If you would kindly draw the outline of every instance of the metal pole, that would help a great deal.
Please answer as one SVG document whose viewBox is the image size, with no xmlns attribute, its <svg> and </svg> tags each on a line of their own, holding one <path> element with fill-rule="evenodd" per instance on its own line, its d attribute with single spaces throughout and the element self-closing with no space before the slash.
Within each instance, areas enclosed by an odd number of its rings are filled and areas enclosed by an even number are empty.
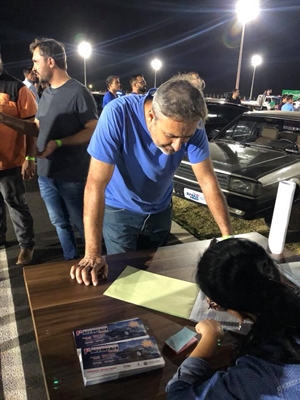
<svg viewBox="0 0 300 400">
<path fill-rule="evenodd" d="M 86 59 L 84 56 L 84 84 L 87 88 L 87 83 L 86 68 Z"/>
<path fill-rule="evenodd" d="M 238 65 L 236 80 L 235 89 L 239 89 L 240 77 L 241 68 L 242 58 L 243 47 L 244 41 L 245 27 L 245 23 L 243 23 L 242 30 L 241 41 L 239 54 Z"/>
<path fill-rule="evenodd" d="M 256 67 L 256 65 L 254 65 L 253 74 L 251 86 L 250 95 L 250 100 L 252 99 L 252 95 L 254 82 Z"/>
<path fill-rule="evenodd" d="M 154 71 L 154 88 L 156 88 L 156 68 Z"/>
</svg>

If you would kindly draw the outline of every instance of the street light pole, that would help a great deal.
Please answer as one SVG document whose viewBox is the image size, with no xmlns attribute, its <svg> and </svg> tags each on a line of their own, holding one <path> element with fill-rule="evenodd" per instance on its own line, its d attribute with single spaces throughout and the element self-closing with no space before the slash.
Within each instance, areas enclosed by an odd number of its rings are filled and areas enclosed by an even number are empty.
<svg viewBox="0 0 300 400">
<path fill-rule="evenodd" d="M 81 42 L 78 47 L 78 51 L 81 56 L 83 57 L 84 65 L 84 84 L 87 88 L 87 80 L 86 63 L 86 59 L 90 57 L 92 49 L 90 43 L 86 42 Z"/>
<path fill-rule="evenodd" d="M 242 23 L 242 30 L 240 47 L 239 54 L 238 65 L 236 79 L 235 89 L 239 89 L 241 72 L 242 56 L 244 43 L 245 27 L 246 23 L 256 18 L 259 12 L 259 0 L 238 0 L 236 5 L 236 9 L 239 19 Z"/>
<path fill-rule="evenodd" d="M 84 62 L 84 84 L 87 88 L 87 80 L 86 65 L 86 59 L 85 57 L 83 58 Z"/>
<path fill-rule="evenodd" d="M 238 63 L 237 73 L 236 80 L 235 89 L 239 89 L 240 77 L 241 70 L 242 56 L 244 42 L 245 28 L 245 23 L 243 23 L 242 27 L 242 31 L 240 47 Z"/>
<path fill-rule="evenodd" d="M 252 81 L 251 86 L 249 99 L 251 100 L 252 99 L 253 87 L 255 75 L 256 67 L 256 65 L 254 65 L 253 72 Z"/>
<path fill-rule="evenodd" d="M 252 64 L 254 68 L 253 71 L 252 81 L 251 85 L 250 96 L 250 101 L 252 98 L 253 89 L 254 81 L 255 77 L 256 67 L 261 64 L 262 60 L 261 56 L 257 55 L 254 55 L 252 58 Z"/>
</svg>

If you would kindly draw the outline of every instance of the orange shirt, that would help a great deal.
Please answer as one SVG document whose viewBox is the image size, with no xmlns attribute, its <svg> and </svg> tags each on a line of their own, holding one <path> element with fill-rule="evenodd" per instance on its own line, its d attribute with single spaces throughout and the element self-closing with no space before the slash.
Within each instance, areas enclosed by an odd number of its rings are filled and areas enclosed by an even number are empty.
<svg viewBox="0 0 300 400">
<path fill-rule="evenodd" d="M 37 110 L 36 102 L 31 91 L 17 79 L 3 72 L 0 76 L 0 103 L 3 113 L 15 117 L 24 119 L 36 116 L 35 115 Z M 22 166 L 26 155 L 26 139 L 25 135 L 20 134 L 5 125 L 0 123 L 0 170 L 4 170 L 16 167 Z"/>
</svg>

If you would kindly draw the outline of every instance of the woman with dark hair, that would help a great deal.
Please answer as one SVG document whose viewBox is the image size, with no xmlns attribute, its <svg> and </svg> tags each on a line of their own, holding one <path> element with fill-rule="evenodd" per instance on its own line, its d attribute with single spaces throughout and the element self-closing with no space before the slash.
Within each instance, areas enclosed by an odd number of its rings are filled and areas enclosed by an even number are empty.
<svg viewBox="0 0 300 400">
<path fill-rule="evenodd" d="M 215 371 L 211 366 L 224 337 L 224 333 L 219 322 L 212 320 L 204 320 L 197 324 L 196 330 L 202 336 L 197 346 L 183 363 L 167 386 L 168 400 L 237 399 L 253 400 L 266 399 L 300 399 L 300 296 L 299 289 L 280 282 L 280 275 L 274 263 L 263 248 L 256 243 L 243 239 L 230 238 L 213 245 L 204 253 L 198 264 L 197 275 L 197 283 L 207 297 L 209 307 L 216 310 L 223 308 L 236 317 L 241 324 L 246 318 L 254 322 L 248 334 L 242 340 L 233 358 L 236 364 L 225 371 Z"/>
</svg>

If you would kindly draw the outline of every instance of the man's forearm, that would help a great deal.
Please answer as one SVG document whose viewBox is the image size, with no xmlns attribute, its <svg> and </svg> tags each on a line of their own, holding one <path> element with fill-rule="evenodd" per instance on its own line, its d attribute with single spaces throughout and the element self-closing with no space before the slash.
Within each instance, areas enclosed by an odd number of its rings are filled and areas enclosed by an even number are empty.
<svg viewBox="0 0 300 400">
<path fill-rule="evenodd" d="M 33 157 L 37 156 L 36 155 L 36 138 L 34 137 L 26 136 L 26 156 Z"/>
<path fill-rule="evenodd" d="M 102 254 L 102 231 L 104 212 L 105 201 L 104 198 L 104 192 L 102 192 L 90 184 L 87 184 L 84 195 L 84 219 L 85 241 L 85 257 L 92 257 L 97 256 Z"/>
<path fill-rule="evenodd" d="M 93 122 L 91 121 L 85 128 L 76 134 L 60 139 L 61 141 L 63 146 L 69 146 L 85 144 L 89 142 L 94 130 L 97 123 L 97 119 Z M 55 138 L 58 139 L 60 138 Z"/>
<path fill-rule="evenodd" d="M 228 207 L 224 196 L 221 190 L 217 186 L 216 188 L 211 189 L 208 194 L 205 190 L 203 192 L 208 206 L 223 236 L 230 235 L 233 233 L 232 230 L 231 222 Z"/>
<path fill-rule="evenodd" d="M 36 137 L 38 136 L 39 130 L 35 122 L 34 121 L 24 120 L 10 116 L 5 114 L 1 114 L 0 122 L 18 132 L 27 136 Z"/>
</svg>

